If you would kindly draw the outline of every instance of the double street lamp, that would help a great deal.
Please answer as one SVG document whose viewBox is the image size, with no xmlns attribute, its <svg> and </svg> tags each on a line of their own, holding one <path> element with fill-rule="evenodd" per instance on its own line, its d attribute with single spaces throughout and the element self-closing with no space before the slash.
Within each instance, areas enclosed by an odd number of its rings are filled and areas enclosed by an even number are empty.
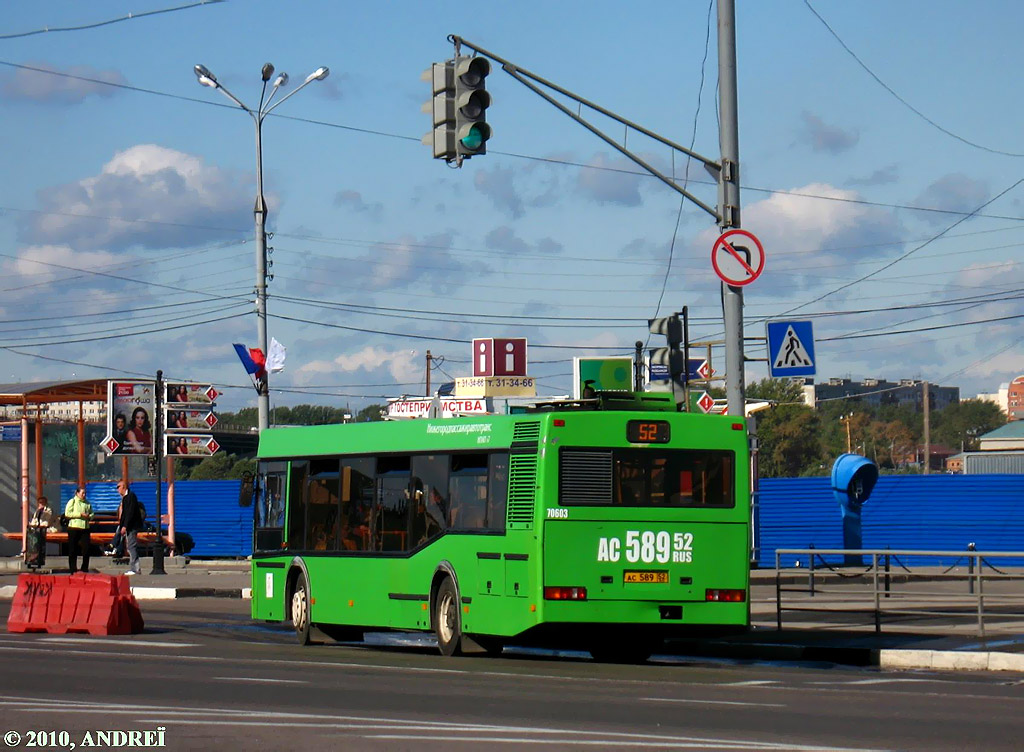
<svg viewBox="0 0 1024 752">
<path fill-rule="evenodd" d="M 255 124 L 257 168 L 257 194 L 254 208 L 256 247 L 256 303 L 258 346 L 265 356 L 269 353 L 267 330 L 267 259 L 266 230 L 267 208 L 263 194 L 261 129 L 263 121 L 268 114 L 311 82 L 325 79 L 329 74 L 328 67 L 320 67 L 306 77 L 303 83 L 273 104 L 274 98 L 280 88 L 288 83 L 288 73 L 280 73 L 273 82 L 269 97 L 266 90 L 275 70 L 271 63 L 266 63 L 262 69 L 263 86 L 259 106 L 254 110 L 247 106 L 224 87 L 210 70 L 200 64 L 194 65 L 194 71 L 200 84 L 220 91 L 234 103 L 251 116 Z M 269 375 L 267 372 L 259 382 L 258 403 L 259 427 L 261 431 L 269 426 Z"/>
</svg>

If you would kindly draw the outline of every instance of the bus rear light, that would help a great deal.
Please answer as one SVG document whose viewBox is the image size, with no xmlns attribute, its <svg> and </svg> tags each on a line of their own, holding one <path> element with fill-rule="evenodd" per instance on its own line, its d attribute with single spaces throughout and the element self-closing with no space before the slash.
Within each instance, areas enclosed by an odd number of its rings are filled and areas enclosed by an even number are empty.
<svg viewBox="0 0 1024 752">
<path fill-rule="evenodd" d="M 705 601 L 710 602 L 732 602 L 737 603 L 746 601 L 746 592 L 742 589 L 706 589 Z"/>
<path fill-rule="evenodd" d="M 733 423 L 731 426 L 732 430 L 740 430 L 740 431 L 744 430 L 744 424 L 740 423 Z"/>
<path fill-rule="evenodd" d="M 565 420 L 563 419 L 554 419 L 553 422 L 553 426 L 556 427 L 564 427 L 565 425 Z"/>
<path fill-rule="evenodd" d="M 544 588 L 544 596 L 545 600 L 586 600 L 587 596 L 586 587 L 580 587 L 548 586 Z"/>
</svg>

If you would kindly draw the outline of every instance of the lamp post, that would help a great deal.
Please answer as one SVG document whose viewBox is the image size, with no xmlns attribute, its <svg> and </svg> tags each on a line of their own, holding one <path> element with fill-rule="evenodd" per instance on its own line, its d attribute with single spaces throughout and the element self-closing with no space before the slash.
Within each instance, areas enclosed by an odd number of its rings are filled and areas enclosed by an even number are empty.
<svg viewBox="0 0 1024 752">
<path fill-rule="evenodd" d="M 259 106 L 254 110 L 248 107 L 218 82 L 217 77 L 202 64 L 194 65 L 194 71 L 200 84 L 218 90 L 252 117 L 255 125 L 257 168 L 257 192 L 254 209 L 256 248 L 256 306 L 258 346 L 266 357 L 268 350 L 267 321 L 267 259 L 266 230 L 267 208 L 263 193 L 262 166 L 262 148 L 261 127 L 266 116 L 288 99 L 313 81 L 325 79 L 329 74 L 328 67 L 321 67 L 307 76 L 303 83 L 275 103 L 271 104 L 278 90 L 289 81 L 287 73 L 280 73 L 273 82 L 271 92 L 267 97 L 266 86 L 276 71 L 271 63 L 266 63 L 262 69 L 263 86 Z M 259 427 L 261 431 L 269 426 L 269 378 L 267 372 L 259 382 L 258 399 Z"/>
</svg>

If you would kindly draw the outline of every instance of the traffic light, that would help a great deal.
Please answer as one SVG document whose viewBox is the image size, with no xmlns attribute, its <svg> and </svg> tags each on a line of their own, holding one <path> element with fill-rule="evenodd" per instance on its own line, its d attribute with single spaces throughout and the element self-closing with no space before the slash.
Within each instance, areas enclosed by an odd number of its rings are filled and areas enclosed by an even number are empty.
<svg viewBox="0 0 1024 752">
<path fill-rule="evenodd" d="M 486 57 L 474 56 L 460 56 L 454 59 L 454 90 L 455 148 L 458 155 L 464 158 L 486 154 L 486 143 L 491 135 L 491 128 L 486 122 L 486 110 L 490 103 L 490 96 L 485 89 L 485 80 L 490 71 L 490 64 Z"/>
<path fill-rule="evenodd" d="M 455 124 L 454 105 L 455 101 L 454 66 L 451 61 L 440 63 L 433 63 L 431 67 L 422 74 L 422 78 L 431 84 L 431 99 L 423 105 L 422 110 L 432 116 L 432 130 L 423 137 L 422 142 L 432 148 L 434 158 L 454 161 L 457 155 L 455 147 Z"/>
<path fill-rule="evenodd" d="M 665 365 L 669 367 L 671 381 L 685 384 L 686 374 L 686 368 L 685 355 L 679 346 L 683 341 L 683 324 L 677 313 L 670 316 L 649 320 L 649 329 L 651 333 L 665 335 L 668 347 L 653 348 L 651 352 L 651 364 L 656 365 Z"/>
</svg>

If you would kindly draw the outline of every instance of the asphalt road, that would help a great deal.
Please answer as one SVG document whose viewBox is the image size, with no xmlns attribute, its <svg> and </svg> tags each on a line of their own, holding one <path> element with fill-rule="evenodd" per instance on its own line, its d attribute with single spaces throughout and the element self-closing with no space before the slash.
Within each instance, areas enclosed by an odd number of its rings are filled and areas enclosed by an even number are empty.
<svg viewBox="0 0 1024 752">
<path fill-rule="evenodd" d="M 251 623 L 245 600 L 192 599 L 143 604 L 147 632 L 127 637 L 0 634 L 0 659 L 4 680 L 0 696 L 0 733 L 7 748 L 25 749 L 33 738 L 45 749 L 67 749 L 100 740 L 99 731 L 148 731 L 169 750 L 302 749 L 377 750 L 523 749 L 914 750 L 1020 750 L 1024 736 L 1024 677 L 992 674 L 895 672 L 841 668 L 830 665 L 779 665 L 665 657 L 643 666 L 600 665 L 579 654 L 507 651 L 502 657 L 442 658 L 426 639 L 402 637 L 371 647 L 331 644 L 300 647 L 283 627 Z M 115 736 L 101 750 L 132 738 Z M 0 614 L 5 621 L 10 603 L 2 603 Z"/>
</svg>

